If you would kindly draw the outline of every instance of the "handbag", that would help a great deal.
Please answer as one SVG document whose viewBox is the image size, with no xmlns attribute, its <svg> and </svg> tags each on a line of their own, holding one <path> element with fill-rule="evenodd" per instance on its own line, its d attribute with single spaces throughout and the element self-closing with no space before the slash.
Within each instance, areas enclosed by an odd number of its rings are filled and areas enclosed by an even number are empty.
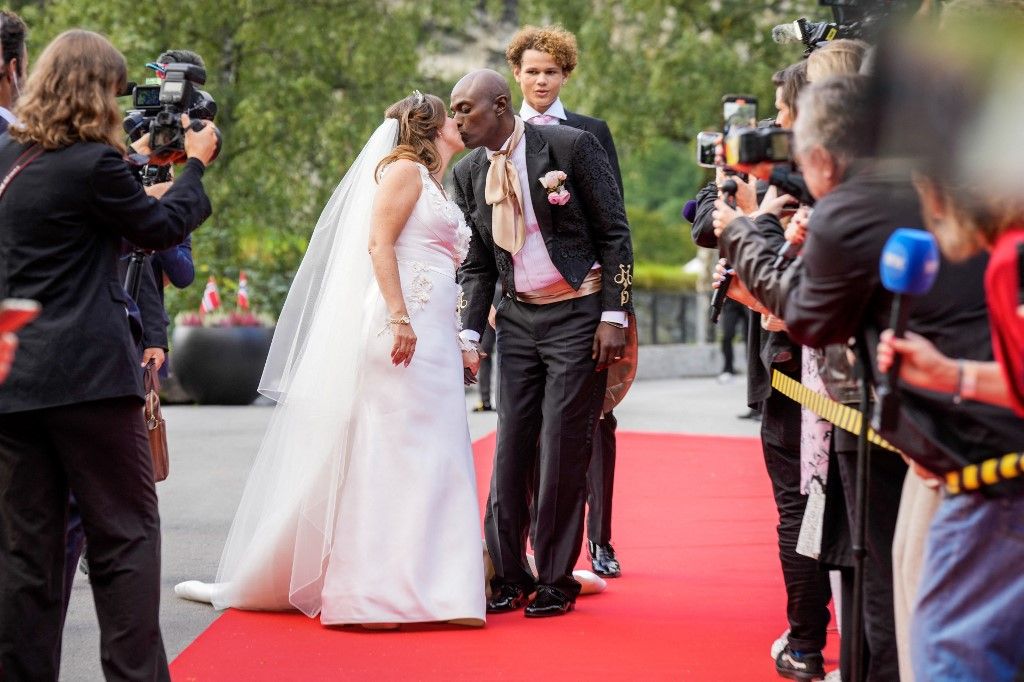
<svg viewBox="0 0 1024 682">
<path fill-rule="evenodd" d="M 169 474 L 169 461 L 166 428 L 166 423 L 162 415 L 159 394 L 159 380 L 155 362 L 151 361 L 145 366 L 144 381 L 144 391 L 145 395 L 144 418 L 147 429 L 154 476 L 154 481 L 159 482 L 165 480 Z"/>
</svg>

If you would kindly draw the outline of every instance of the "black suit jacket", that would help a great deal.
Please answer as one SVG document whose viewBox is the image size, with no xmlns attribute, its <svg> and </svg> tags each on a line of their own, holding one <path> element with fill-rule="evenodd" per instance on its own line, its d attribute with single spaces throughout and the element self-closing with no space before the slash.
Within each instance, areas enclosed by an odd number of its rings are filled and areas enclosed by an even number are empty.
<svg viewBox="0 0 1024 682">
<path fill-rule="evenodd" d="M 589 132 L 595 136 L 606 153 L 621 194 L 624 198 L 624 190 L 621 172 L 614 142 L 609 127 L 604 120 L 569 111 L 565 111 L 566 118 L 565 125 Z"/>
<path fill-rule="evenodd" d="M 147 196 L 119 153 L 108 145 L 89 142 L 44 153 L 13 180 L 0 202 L 0 297 L 19 297 L 39 300 L 43 308 L 39 318 L 19 332 L 20 345 L 9 379 L 0 389 L 0 414 L 114 397 L 142 395 L 140 359 L 130 331 L 126 310 L 129 301 L 117 271 L 122 237 L 144 248 L 163 249 L 179 243 L 209 215 L 212 208 L 200 182 L 205 168 L 199 160 L 190 160 L 160 202 Z M 5 174 L 26 147 L 6 136 L 0 137 L 0 173 Z"/>
<path fill-rule="evenodd" d="M 568 126 L 537 126 L 525 124 L 526 160 L 532 204 L 552 262 L 569 284 L 577 291 L 594 263 L 599 262 L 603 270 L 602 310 L 632 312 L 631 291 L 633 257 L 629 229 L 622 200 L 607 155 L 593 135 Z M 483 333 L 496 283 L 500 278 L 507 294 L 515 292 L 512 255 L 494 244 L 491 230 L 492 208 L 485 203 L 484 190 L 489 161 L 486 149 L 480 147 L 462 159 L 454 168 L 455 201 L 464 212 L 467 223 L 473 232 L 469 253 L 459 272 L 466 305 L 463 312 L 464 328 Z M 551 205 L 538 181 L 546 172 L 559 169 L 567 174 L 566 188 L 572 199 L 564 206 Z"/>
</svg>

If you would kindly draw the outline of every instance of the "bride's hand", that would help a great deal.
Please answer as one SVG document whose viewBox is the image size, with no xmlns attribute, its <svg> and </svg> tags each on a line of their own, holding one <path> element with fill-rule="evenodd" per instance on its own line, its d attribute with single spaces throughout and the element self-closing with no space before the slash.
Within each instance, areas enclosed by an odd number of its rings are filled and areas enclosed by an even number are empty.
<svg viewBox="0 0 1024 682">
<path fill-rule="evenodd" d="M 471 371 L 475 377 L 478 373 L 482 357 L 480 353 L 474 349 L 470 351 L 462 351 L 463 366 Z"/>
<path fill-rule="evenodd" d="M 413 330 L 411 324 L 399 324 L 393 323 L 392 326 L 394 334 L 394 342 L 391 354 L 393 365 L 404 364 L 407 368 L 413 357 L 417 340 L 416 334 Z"/>
</svg>

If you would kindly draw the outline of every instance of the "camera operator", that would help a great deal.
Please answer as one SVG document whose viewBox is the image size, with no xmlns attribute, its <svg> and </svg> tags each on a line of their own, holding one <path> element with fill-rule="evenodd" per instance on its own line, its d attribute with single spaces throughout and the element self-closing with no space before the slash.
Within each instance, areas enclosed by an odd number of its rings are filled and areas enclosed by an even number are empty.
<svg viewBox="0 0 1024 682">
<path fill-rule="evenodd" d="M 786 589 L 789 632 L 775 656 L 777 673 L 790 677 L 801 673 L 807 679 L 824 676 L 824 660 L 822 656 L 829 619 L 828 604 L 831 594 L 828 576 L 817 560 L 799 554 L 796 549 L 807 499 L 801 492 L 800 450 L 801 446 L 801 414 L 799 405 L 771 387 L 771 371 L 775 368 L 796 379 L 800 379 L 800 347 L 792 342 L 777 321 L 762 317 L 759 311 L 750 313 L 748 340 L 748 405 L 762 410 L 761 437 L 766 469 L 771 481 L 779 516 L 778 535 L 779 553 Z M 800 62 L 779 72 L 772 78 L 776 86 L 777 124 L 788 128 L 797 109 L 797 95 L 805 83 L 804 63 Z M 793 200 L 761 184 L 765 195 L 761 202 L 763 211 L 756 221 L 763 238 L 777 251 L 784 243 L 784 229 L 779 217 L 785 204 Z M 698 194 L 696 215 L 692 230 L 694 241 L 700 246 L 711 248 L 718 246 L 712 221 L 717 188 L 710 184 Z M 736 203 L 747 211 L 757 210 L 758 193 L 753 177 L 748 183 L 734 176 L 737 186 Z M 719 181 L 726 179 L 720 171 Z"/>
<path fill-rule="evenodd" d="M 126 312 L 127 298 L 115 271 L 121 237 L 147 248 L 163 249 L 181 241 L 212 212 L 200 180 L 218 145 L 214 126 L 184 133 L 188 164 L 160 201 L 146 196 L 124 160 L 117 95 L 125 86 L 127 68 L 123 57 L 102 35 L 73 29 L 58 36 L 43 52 L 18 105 L 19 126 L 0 142 L 0 166 L 6 177 L 0 188 L 0 295 L 37 299 L 43 314 L 20 333 L 19 357 L 0 396 L 0 546 L 0 663 L 9 680 L 58 678 L 63 588 L 65 516 L 69 490 L 78 500 L 90 546 L 90 575 L 101 633 L 101 659 L 106 679 L 170 679 L 159 628 L 159 519 L 148 440 L 141 413 L 142 383 Z"/>
<path fill-rule="evenodd" d="M 801 97 L 801 112 L 794 127 L 797 156 L 811 192 L 818 198 L 801 258 L 782 274 L 770 266 L 774 255 L 750 221 L 720 201 L 717 205 L 716 230 L 745 287 L 755 298 L 786 321 L 792 337 L 809 346 L 818 347 L 856 337 L 862 351 L 873 353 L 880 330 L 887 326 L 892 296 L 881 287 L 878 264 L 883 245 L 896 226 L 921 224 L 920 211 L 905 165 L 870 159 L 879 122 L 864 76 L 840 76 L 812 85 Z M 871 458 L 864 617 L 869 655 L 867 679 L 898 679 L 893 628 L 891 554 L 897 500 L 905 465 L 891 453 L 876 451 Z M 883 435 L 914 459 L 937 458 L 951 448 L 967 461 L 1008 447 L 1014 428 L 1004 414 L 973 410 L 951 410 L 932 396 L 902 393 L 901 433 Z M 991 354 L 982 286 L 983 258 L 959 264 L 943 263 L 933 289 L 914 301 L 908 326 L 941 347 L 977 359 Z M 837 455 L 848 506 L 853 509 L 854 447 L 836 442 Z"/>
</svg>

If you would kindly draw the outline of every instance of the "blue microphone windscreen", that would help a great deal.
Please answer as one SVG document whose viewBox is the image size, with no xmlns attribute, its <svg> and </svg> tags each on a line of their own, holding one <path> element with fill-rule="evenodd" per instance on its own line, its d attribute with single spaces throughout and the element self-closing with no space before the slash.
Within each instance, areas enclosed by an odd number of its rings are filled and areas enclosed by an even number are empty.
<svg viewBox="0 0 1024 682">
<path fill-rule="evenodd" d="M 882 284 L 888 290 L 898 294 L 921 295 L 930 290 L 938 274 L 940 259 L 938 246 L 933 236 L 928 231 L 912 228 L 898 228 L 889 238 L 882 252 L 880 270 Z"/>
<path fill-rule="evenodd" d="M 696 200 L 690 199 L 692 200 L 687 201 L 682 210 L 681 214 L 683 218 L 692 224 L 694 222 L 696 215 L 697 204 Z"/>
</svg>

